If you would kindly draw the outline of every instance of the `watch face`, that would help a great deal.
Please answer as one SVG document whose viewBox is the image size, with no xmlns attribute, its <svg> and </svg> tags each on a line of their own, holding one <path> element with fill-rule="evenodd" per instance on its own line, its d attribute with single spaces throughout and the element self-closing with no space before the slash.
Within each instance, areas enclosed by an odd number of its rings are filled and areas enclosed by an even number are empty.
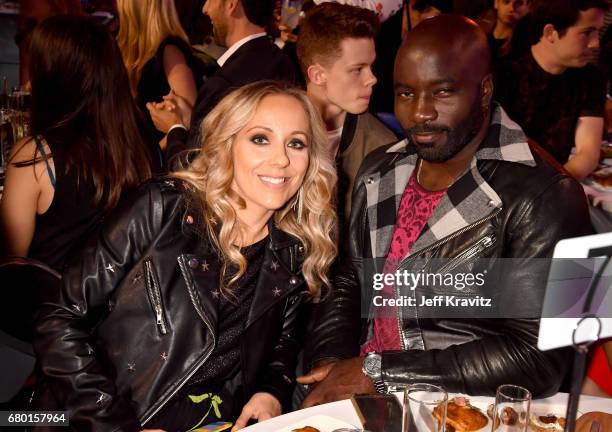
<svg viewBox="0 0 612 432">
<path fill-rule="evenodd" d="M 381 360 L 380 356 L 375 354 L 376 355 L 367 355 L 363 362 L 363 369 L 365 374 L 371 377 L 376 377 L 380 375 L 381 371 Z"/>
</svg>

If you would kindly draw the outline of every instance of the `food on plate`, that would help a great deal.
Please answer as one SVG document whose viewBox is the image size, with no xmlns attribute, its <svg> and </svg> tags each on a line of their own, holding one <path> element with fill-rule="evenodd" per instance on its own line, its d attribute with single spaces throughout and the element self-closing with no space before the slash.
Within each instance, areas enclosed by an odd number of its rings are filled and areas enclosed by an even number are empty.
<svg viewBox="0 0 612 432">
<path fill-rule="evenodd" d="M 592 424 L 596 422 L 599 424 L 599 432 L 612 431 L 612 414 L 602 412 L 594 411 L 592 412 L 588 412 L 579 417 L 576 422 L 576 427 L 575 432 L 588 432 L 592 431 Z"/>
<path fill-rule="evenodd" d="M 305 426 L 305 427 L 297 429 L 293 429 L 292 432 L 320 432 L 319 429 L 309 426 Z"/>
<path fill-rule="evenodd" d="M 566 419 L 563 417 L 559 417 L 554 414 L 539 415 L 536 413 L 532 413 L 530 420 L 530 425 L 533 432 L 539 432 L 564 431 L 566 422 Z"/>
<path fill-rule="evenodd" d="M 462 396 L 453 398 L 448 402 L 447 409 L 446 432 L 463 432 L 478 431 L 487 425 L 488 421 L 485 415 L 476 407 L 469 404 L 469 400 Z M 433 409 L 434 416 L 440 421 L 442 417 L 442 409 L 440 405 Z"/>
<path fill-rule="evenodd" d="M 519 414 L 516 410 L 511 407 L 507 406 L 501 409 L 501 416 L 496 416 L 494 416 L 494 404 L 490 404 L 487 408 L 487 416 L 492 420 L 494 420 L 495 426 L 494 430 L 498 428 L 500 424 L 500 417 L 501 417 L 501 423 L 507 426 L 515 426 L 525 422 L 521 422 Z"/>
<path fill-rule="evenodd" d="M 513 408 L 509 407 L 504 407 L 501 411 L 501 416 L 500 414 L 502 424 L 509 426 L 513 426 L 517 424 L 518 420 L 518 413 Z"/>
<path fill-rule="evenodd" d="M 609 167 L 604 168 L 594 171 L 590 176 L 593 180 L 593 181 L 601 186 L 606 187 L 612 187 L 612 169 Z"/>
</svg>

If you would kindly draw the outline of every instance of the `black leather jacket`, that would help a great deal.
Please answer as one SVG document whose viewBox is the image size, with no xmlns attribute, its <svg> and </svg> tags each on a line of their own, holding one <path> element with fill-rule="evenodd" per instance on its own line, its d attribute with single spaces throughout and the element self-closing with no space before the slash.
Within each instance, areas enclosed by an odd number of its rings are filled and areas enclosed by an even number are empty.
<svg viewBox="0 0 612 432">
<path fill-rule="evenodd" d="M 491 209 L 475 222 L 417 251 L 402 263 L 400 268 L 417 273 L 427 262 L 426 272 L 434 273 L 440 269 L 433 266 L 437 258 L 457 259 L 456 264 L 469 264 L 480 258 L 514 258 L 513 271 L 500 274 L 499 291 L 537 311 L 541 310 L 548 269 L 539 258 L 551 257 L 556 242 L 561 239 L 591 233 L 586 199 L 578 182 L 551 165 L 532 148 L 535 167 L 497 160 L 478 160 L 476 170 L 501 199 L 499 207 Z M 382 352 L 382 374 L 387 385 L 426 382 L 443 385 L 448 391 L 480 395 L 494 395 L 498 385 L 508 383 L 523 385 L 531 390 L 535 397 L 556 393 L 569 365 L 568 352 L 561 350 L 541 352 L 537 349 L 539 321 L 527 312 L 523 318 L 504 319 L 500 318 L 419 318 L 418 307 L 416 315 L 399 317 L 402 350 Z M 358 355 L 360 344 L 368 340 L 371 321 L 360 318 L 360 301 L 369 301 L 368 294 L 372 285 L 360 292 L 363 283 L 364 266 L 372 255 L 369 215 L 376 214 L 380 220 L 384 212 L 379 208 L 377 213 L 367 207 L 367 186 L 378 173 L 387 172 L 405 162 L 407 155 L 387 152 L 388 147 L 373 152 L 362 165 L 353 195 L 353 207 L 351 215 L 350 259 L 335 278 L 335 289 L 327 300 L 317 306 L 314 327 L 310 332 L 314 337 L 307 341 L 307 365 L 328 358 L 345 358 Z"/>
<path fill-rule="evenodd" d="M 132 201 L 126 202 L 107 221 L 102 230 L 65 272 L 61 292 L 48 294 L 35 320 L 35 349 L 52 395 L 61 408 L 70 411 L 70 425 L 77 430 L 136 431 L 147 423 L 206 361 L 215 346 L 216 334 L 219 269 L 218 255 L 206 237 L 198 234 L 197 213 L 188 209 L 184 184 L 176 179 L 146 183 Z M 308 297 L 306 285 L 299 273 L 303 249 L 296 239 L 275 228 L 271 221 L 268 244 L 241 343 L 241 369 L 245 398 L 260 390 L 272 393 L 282 402 L 289 396 L 294 380 L 297 346 L 295 337 L 300 303 Z"/>
</svg>

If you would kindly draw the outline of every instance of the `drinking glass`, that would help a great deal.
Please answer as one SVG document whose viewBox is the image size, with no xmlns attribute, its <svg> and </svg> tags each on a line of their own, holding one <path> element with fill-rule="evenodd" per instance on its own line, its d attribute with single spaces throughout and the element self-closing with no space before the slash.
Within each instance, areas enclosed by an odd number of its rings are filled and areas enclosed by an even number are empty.
<svg viewBox="0 0 612 432">
<path fill-rule="evenodd" d="M 9 96 L 9 106 L 11 109 L 12 115 L 11 122 L 13 126 L 13 137 L 16 142 L 30 134 L 30 119 L 29 115 L 30 97 L 30 93 L 26 91 L 17 89 L 13 89 L 12 93 Z"/>
<path fill-rule="evenodd" d="M 0 109 L 0 176 L 3 176 L 7 166 L 11 149 L 14 142 L 13 128 L 9 111 L 4 109 Z"/>
<path fill-rule="evenodd" d="M 502 385 L 497 388 L 496 396 L 493 414 L 492 432 L 526 432 L 529 422 L 531 394 L 526 388 L 515 385 L 508 384 Z"/>
<path fill-rule="evenodd" d="M 416 383 L 404 388 L 403 401 L 402 432 L 444 432 L 445 430 L 448 399 L 448 394 L 442 387 L 429 384 Z"/>
<path fill-rule="evenodd" d="M 290 28 L 290 29 L 294 29 L 298 25 L 302 6 L 302 0 L 283 0 L 282 4 L 281 13 L 281 19 L 280 24 L 284 25 Z"/>
</svg>

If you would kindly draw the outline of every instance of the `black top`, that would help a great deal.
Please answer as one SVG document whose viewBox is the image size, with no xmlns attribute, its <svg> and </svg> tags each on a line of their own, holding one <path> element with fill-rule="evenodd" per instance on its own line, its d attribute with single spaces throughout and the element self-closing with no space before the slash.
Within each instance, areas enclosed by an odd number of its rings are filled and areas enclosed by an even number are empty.
<svg viewBox="0 0 612 432">
<path fill-rule="evenodd" d="M 218 337 L 215 348 L 206 362 L 188 381 L 169 404 L 165 407 L 147 427 L 153 424 L 158 428 L 169 430 L 187 430 L 193 427 L 205 416 L 202 426 L 219 420 L 230 421 L 238 417 L 246 400 L 242 396 L 240 341 L 253 299 L 260 270 L 264 262 L 265 248 L 269 241 L 269 236 L 240 250 L 247 261 L 247 270 L 230 289 L 231 294 L 221 295 L 217 289 L 212 296 L 218 299 L 217 309 L 218 313 L 217 331 Z M 218 408 L 216 414 L 214 405 Z"/>
<path fill-rule="evenodd" d="M 61 271 L 64 264 L 71 256 L 71 250 L 79 245 L 100 223 L 104 213 L 101 205 L 93 204 L 96 190 L 91 177 L 78 176 L 76 167 L 72 167 L 66 172 L 65 160 L 53 155 L 53 161 L 55 169 L 56 187 L 51 205 L 45 213 L 36 216 L 35 229 L 29 251 L 28 256 L 43 262 L 56 269 Z M 51 142 L 47 141 L 52 153 L 55 145 Z"/>
<path fill-rule="evenodd" d="M 605 102 L 605 84 L 598 70 L 590 65 L 580 68 L 568 68 L 562 74 L 554 75 L 543 70 L 534 59 L 532 54 L 529 52 L 519 58 L 509 61 L 498 68 L 495 81 L 495 98 L 503 107 L 511 118 L 523 128 L 528 137 L 534 140 L 549 152 L 561 165 L 567 161 L 574 143 L 576 125 L 579 117 L 590 116 L 603 117 Z"/>
<path fill-rule="evenodd" d="M 502 52 L 502 47 L 508 42 L 507 38 L 502 39 L 498 39 L 494 37 L 493 33 L 487 34 L 487 38 L 491 54 L 491 61 L 494 66 L 503 55 Z"/>
<path fill-rule="evenodd" d="M 148 111 L 146 107 L 146 103 L 151 102 L 158 102 L 162 100 L 163 96 L 170 92 L 170 86 L 168 82 L 164 68 L 164 51 L 167 45 L 172 45 L 179 49 L 185 57 L 186 63 L 193 72 L 196 88 L 197 90 L 202 83 L 203 78 L 203 64 L 194 56 L 190 46 L 184 41 L 178 37 L 174 36 L 165 39 L 159 46 L 155 55 L 147 62 L 143 68 L 141 76 L 137 86 L 137 104 L 143 115 L 146 125 L 145 135 L 156 143 L 165 135 L 155 128 Z"/>
</svg>

